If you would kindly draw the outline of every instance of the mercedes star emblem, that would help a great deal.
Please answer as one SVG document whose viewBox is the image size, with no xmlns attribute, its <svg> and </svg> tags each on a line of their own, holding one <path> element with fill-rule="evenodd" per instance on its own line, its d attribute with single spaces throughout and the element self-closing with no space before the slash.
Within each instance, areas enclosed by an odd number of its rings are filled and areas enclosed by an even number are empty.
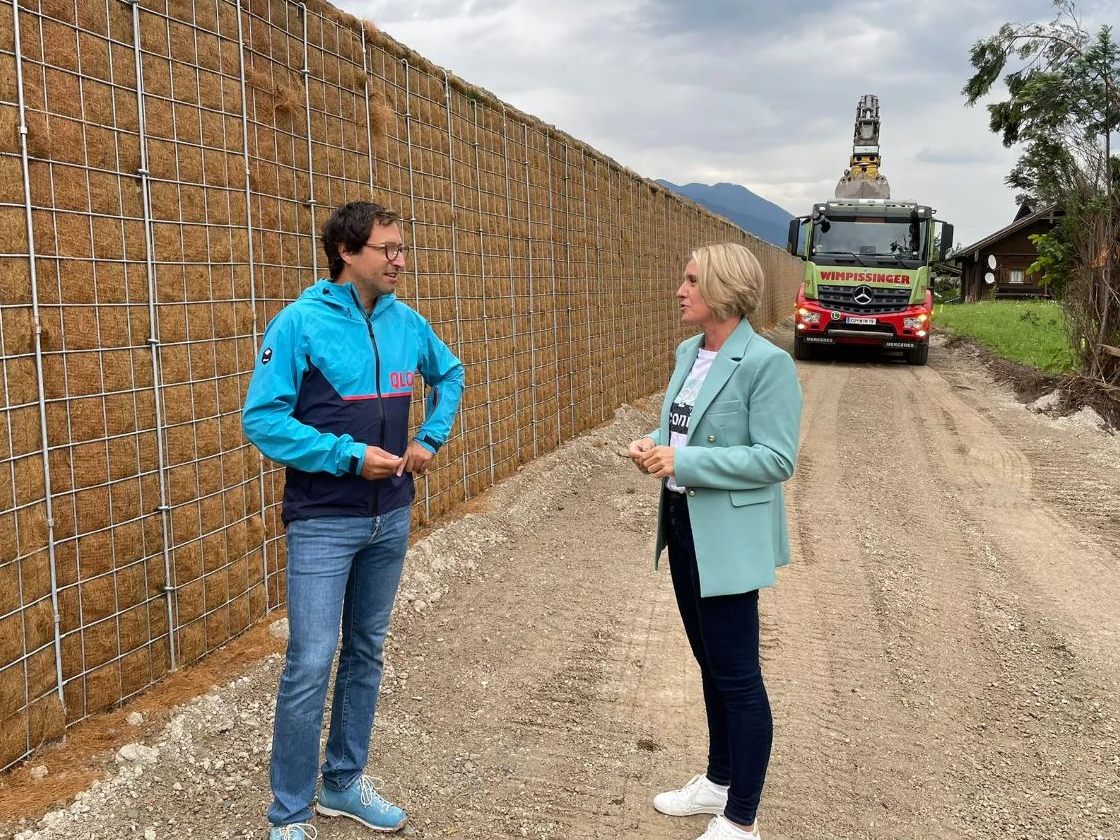
<svg viewBox="0 0 1120 840">
<path fill-rule="evenodd" d="M 869 286 L 863 285 L 856 288 L 853 295 L 854 302 L 865 306 L 871 303 L 873 299 L 873 291 Z"/>
</svg>

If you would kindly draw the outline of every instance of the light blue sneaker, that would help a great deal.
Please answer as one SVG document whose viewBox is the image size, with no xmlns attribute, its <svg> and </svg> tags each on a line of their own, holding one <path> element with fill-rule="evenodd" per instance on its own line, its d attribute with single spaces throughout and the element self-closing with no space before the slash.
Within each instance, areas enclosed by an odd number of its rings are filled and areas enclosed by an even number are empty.
<svg viewBox="0 0 1120 840">
<path fill-rule="evenodd" d="M 375 831 L 394 832 L 403 827 L 407 819 L 406 811 L 382 798 L 375 789 L 375 781 L 383 786 L 384 783 L 364 774 L 358 781 L 345 790 L 337 791 L 323 785 L 315 806 L 317 813 L 327 817 L 344 816 L 355 820 Z"/>
<path fill-rule="evenodd" d="M 317 836 L 317 831 L 314 827 L 307 824 L 290 824 L 282 826 L 273 826 L 269 835 L 269 840 L 316 840 Z"/>
</svg>

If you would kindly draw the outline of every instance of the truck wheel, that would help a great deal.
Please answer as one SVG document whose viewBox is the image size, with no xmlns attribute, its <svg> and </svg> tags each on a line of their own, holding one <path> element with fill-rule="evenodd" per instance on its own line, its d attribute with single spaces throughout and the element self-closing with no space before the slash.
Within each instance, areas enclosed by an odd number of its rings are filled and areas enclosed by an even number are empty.
<svg viewBox="0 0 1120 840">
<path fill-rule="evenodd" d="M 904 355 L 908 364 L 918 366 L 923 366 L 927 364 L 928 359 L 929 347 L 929 343 L 925 343 L 910 350 L 905 351 Z"/>
<path fill-rule="evenodd" d="M 807 343 L 802 336 L 795 336 L 793 357 L 798 360 L 808 360 L 812 358 L 813 354 L 812 348 Z"/>
</svg>

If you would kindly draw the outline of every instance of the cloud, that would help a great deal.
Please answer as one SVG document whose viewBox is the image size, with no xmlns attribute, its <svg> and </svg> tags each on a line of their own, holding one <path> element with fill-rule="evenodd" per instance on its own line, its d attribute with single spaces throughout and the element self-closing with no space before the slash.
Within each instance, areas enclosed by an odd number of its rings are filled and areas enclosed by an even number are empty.
<svg viewBox="0 0 1120 840">
<path fill-rule="evenodd" d="M 960 90 L 970 75 L 969 48 L 1008 20 L 1048 20 L 1053 11 L 1049 0 L 971 0 L 966 16 L 944 5 L 885 0 L 821 0 L 815 4 L 754 3 L 741 0 L 585 0 L 418 0 L 412 3 L 349 0 L 340 5 L 367 18 L 440 65 L 584 141 L 640 173 L 678 183 L 727 181 L 742 184 L 797 214 L 829 195 L 848 163 L 856 102 L 866 92 L 881 99 L 883 167 L 897 197 L 912 197 L 932 205 L 957 224 L 959 239 L 975 239 L 1004 225 L 1015 211 L 1012 192 L 1002 182 L 1017 156 L 989 131 L 984 108 L 966 109 Z M 1085 0 L 1086 19 L 1105 15 L 1106 0 Z"/>
<path fill-rule="evenodd" d="M 955 167 L 984 166 L 1002 162 L 1002 157 L 995 150 L 988 148 L 958 149 L 954 148 L 944 149 L 926 147 L 919 150 L 914 157 L 915 162 Z"/>
<path fill-rule="evenodd" d="M 492 15 L 506 11 L 518 5 L 517 0 L 416 0 L 410 3 L 357 2 L 339 5 L 355 14 L 362 14 L 375 20 L 379 25 L 398 24 L 403 22 L 412 21 L 435 24 L 445 21 Z"/>
</svg>

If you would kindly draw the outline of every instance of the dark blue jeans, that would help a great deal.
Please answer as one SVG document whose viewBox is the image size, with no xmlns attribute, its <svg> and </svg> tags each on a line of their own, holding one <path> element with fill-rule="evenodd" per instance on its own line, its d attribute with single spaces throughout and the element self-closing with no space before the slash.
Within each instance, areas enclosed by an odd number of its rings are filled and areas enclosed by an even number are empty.
<svg viewBox="0 0 1120 840">
<path fill-rule="evenodd" d="M 773 736 L 772 716 L 759 661 L 759 630 L 758 591 L 701 598 L 698 569 L 686 496 L 665 489 L 663 524 L 675 594 L 689 644 L 700 667 L 709 734 L 708 780 L 716 784 L 731 786 L 724 815 L 733 822 L 750 826 L 755 820 L 767 772 Z"/>
<path fill-rule="evenodd" d="M 290 637 L 278 690 L 270 775 L 274 799 L 267 816 L 273 825 L 308 822 L 312 815 L 310 805 L 317 783 L 321 728 L 332 662 L 342 637 L 323 772 L 323 784 L 341 791 L 355 782 L 365 769 L 383 668 L 383 647 L 407 549 L 411 510 L 406 506 L 372 518 L 336 516 L 291 521 L 287 528 L 287 588 Z"/>
</svg>

